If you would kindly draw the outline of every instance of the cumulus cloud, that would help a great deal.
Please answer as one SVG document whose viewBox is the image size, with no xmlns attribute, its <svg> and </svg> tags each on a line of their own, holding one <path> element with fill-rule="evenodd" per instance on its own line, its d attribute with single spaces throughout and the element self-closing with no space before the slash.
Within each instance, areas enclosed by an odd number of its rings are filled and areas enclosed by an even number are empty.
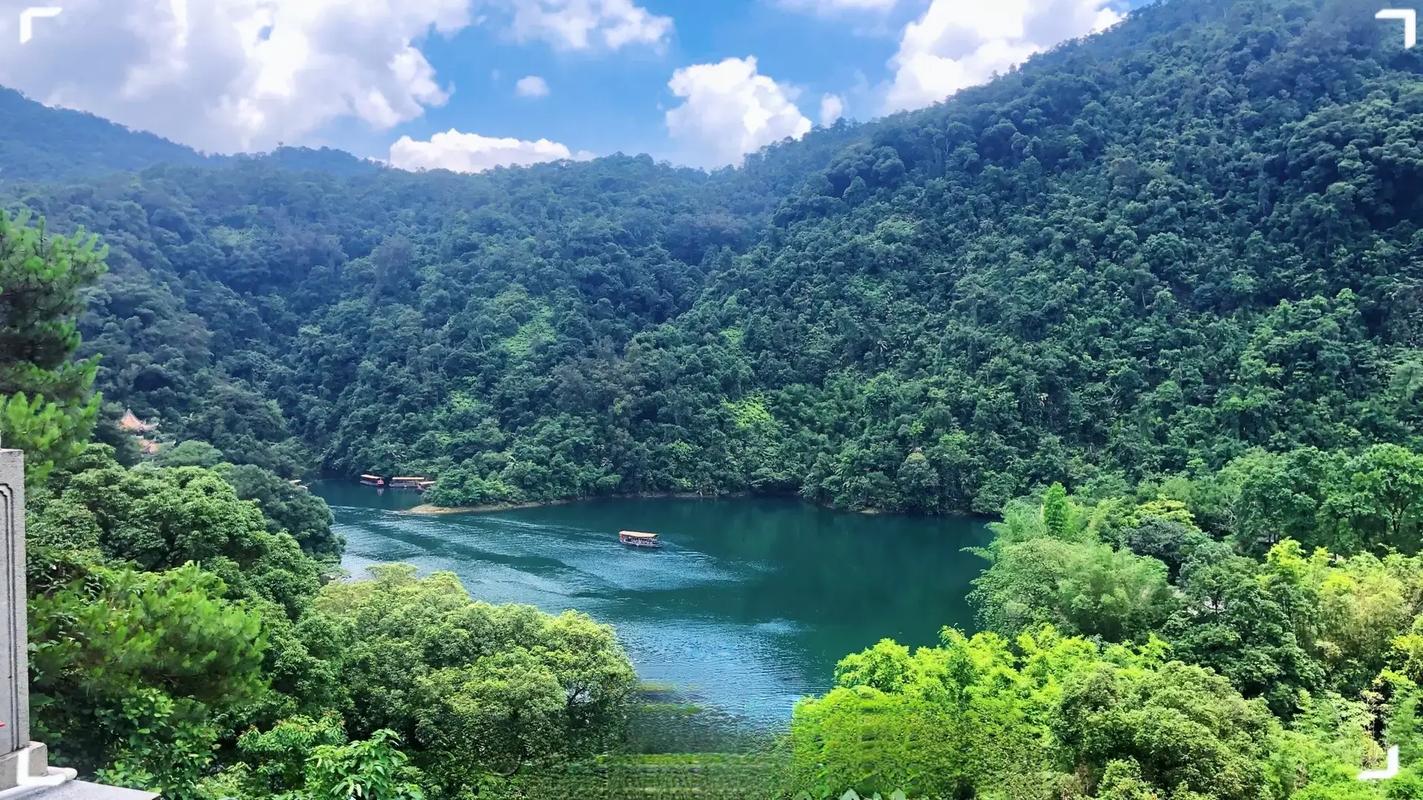
<svg viewBox="0 0 1423 800">
<path fill-rule="evenodd" d="M 78 108 L 209 150 L 230 151 L 268 148 L 283 140 L 297 140 L 335 118 L 353 117 L 382 130 L 419 116 L 427 106 L 443 104 L 449 95 L 416 43 L 432 31 L 450 34 L 470 24 L 467 0 L 217 0 L 134 3 L 109 0 L 66 0 L 61 16 L 47 20 L 29 45 L 0 47 L 0 81 L 48 104 Z M 14 16 L 0 16 L 0 40 L 14 42 Z"/>
<path fill-rule="evenodd" d="M 430 35 L 452 35 L 473 24 L 488 24 L 519 40 L 543 40 L 563 49 L 618 48 L 639 43 L 659 45 L 671 34 L 672 20 L 650 14 L 631 0 L 143 0 L 64 0 L 60 16 L 38 21 L 32 42 L 17 47 L 16 14 L 0 14 L 0 82 L 47 104 L 81 109 L 212 152 L 252 151 L 307 140 L 337 120 L 354 120 L 381 131 L 422 116 L 426 108 L 445 104 L 453 88 L 439 79 L 420 47 Z"/>
<path fill-rule="evenodd" d="M 685 102 L 665 113 L 666 123 L 671 136 L 689 148 L 685 156 L 689 161 L 711 167 L 739 163 L 745 154 L 787 137 L 800 138 L 812 128 L 811 121 L 802 114 L 793 101 L 795 90 L 758 72 L 756 58 L 726 58 L 718 63 L 697 64 L 676 70 L 668 85 L 672 92 Z"/>
<path fill-rule="evenodd" d="M 515 85 L 516 94 L 522 97 L 535 98 L 546 97 L 549 93 L 548 83 L 541 77 L 536 75 L 529 75 L 518 80 Z"/>
<path fill-rule="evenodd" d="M 922 16 L 904 27 L 898 51 L 890 63 L 895 73 L 885 99 L 885 111 L 912 109 L 930 105 L 968 86 L 979 84 L 1061 41 L 1106 29 L 1121 19 L 1110 0 L 995 0 L 991 2 L 963 2 L 959 0 L 934 0 Z"/>
<path fill-rule="evenodd" d="M 409 170 L 447 169 L 452 171 L 470 173 L 483 171 L 500 166 L 520 166 L 560 160 L 582 160 L 593 157 L 589 152 L 572 152 L 566 145 L 546 139 L 533 141 L 510 138 L 487 137 L 451 129 L 445 132 L 435 134 L 428 140 L 416 140 L 404 135 L 390 147 L 389 163 L 398 168 Z"/>
<path fill-rule="evenodd" d="M 653 14 L 629 0 L 502 0 L 490 4 L 512 14 L 510 26 L 513 34 L 519 41 L 540 40 L 561 49 L 582 50 L 598 47 L 616 50 L 629 45 L 646 45 L 660 47 L 671 34 L 674 25 L 671 18 Z"/>
<path fill-rule="evenodd" d="M 825 127 L 831 126 L 843 116 L 844 108 L 844 99 L 838 95 L 828 93 L 822 96 L 820 104 L 819 117 L 820 124 Z"/>
</svg>

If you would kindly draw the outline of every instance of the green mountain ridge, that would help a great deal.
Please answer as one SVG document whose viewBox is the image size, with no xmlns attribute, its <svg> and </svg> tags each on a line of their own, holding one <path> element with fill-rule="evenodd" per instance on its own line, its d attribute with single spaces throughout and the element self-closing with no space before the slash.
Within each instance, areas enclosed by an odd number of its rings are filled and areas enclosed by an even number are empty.
<svg viewBox="0 0 1423 800">
<path fill-rule="evenodd" d="M 256 160 L 293 170 L 312 170 L 341 175 L 365 174 L 383 169 L 381 165 L 337 149 L 282 146 L 266 153 L 229 155 L 203 153 L 148 132 L 128 128 L 88 113 L 43 105 L 12 89 L 0 86 L 0 118 L 6 122 L 6 132 L 0 139 L 0 181 L 33 183 L 88 180 L 118 173 L 135 172 L 162 165 L 209 166 L 217 167 Z"/>
<path fill-rule="evenodd" d="M 1401 49 L 1360 3 L 1176 0 L 1136 11 L 1119 27 L 1035 57 L 1019 69 L 929 109 L 811 133 L 711 175 L 627 155 L 473 175 L 308 168 L 320 160 L 239 159 L 214 167 L 162 164 L 81 186 L 30 182 L 10 194 L 60 228 L 93 230 L 110 246 L 110 269 L 83 323 L 86 352 L 103 355 L 99 383 L 112 414 L 128 406 L 174 439 L 205 439 L 233 458 L 296 475 L 312 469 L 436 474 L 435 502 L 454 505 L 632 492 L 791 492 L 843 507 L 928 511 L 990 510 L 1039 484 L 1114 487 L 1145 477 L 1216 467 L 1252 448 L 1354 449 L 1376 442 L 1419 443 L 1423 326 L 1417 113 L 1423 105 L 1419 55 Z"/>
<path fill-rule="evenodd" d="M 116 172 L 132 171 L 163 163 L 202 164 L 208 158 L 191 149 L 149 133 L 133 130 L 88 113 L 66 109 L 47 107 L 12 89 L 0 87 L 0 117 L 5 123 L 5 133 L 0 139 L 0 180 L 28 180 L 78 179 Z"/>
</svg>

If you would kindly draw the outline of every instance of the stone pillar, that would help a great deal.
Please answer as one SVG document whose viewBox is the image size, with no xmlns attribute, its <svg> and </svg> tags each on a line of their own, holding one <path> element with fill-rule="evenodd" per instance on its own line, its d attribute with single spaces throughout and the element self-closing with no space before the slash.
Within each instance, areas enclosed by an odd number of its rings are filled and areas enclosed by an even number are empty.
<svg viewBox="0 0 1423 800">
<path fill-rule="evenodd" d="M 18 450 L 0 450 L 0 721 L 5 724 L 0 730 L 0 756 L 26 748 L 30 743 L 27 651 L 24 486 L 23 453 Z"/>
<path fill-rule="evenodd" d="M 0 449 L 0 722 L 5 726 L 0 728 L 0 790 L 18 786 L 28 776 L 47 772 L 42 746 L 32 748 L 30 740 L 27 651 L 24 476 L 22 451 Z"/>
</svg>

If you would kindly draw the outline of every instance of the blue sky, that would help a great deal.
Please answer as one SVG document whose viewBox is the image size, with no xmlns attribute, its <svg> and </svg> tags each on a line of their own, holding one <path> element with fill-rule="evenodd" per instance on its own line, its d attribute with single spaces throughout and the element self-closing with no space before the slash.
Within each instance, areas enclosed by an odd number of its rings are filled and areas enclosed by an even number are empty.
<svg viewBox="0 0 1423 800">
<path fill-rule="evenodd" d="M 64 13 L 44 21 L 29 44 L 0 48 L 0 82 L 45 103 L 84 110 L 212 152 L 255 152 L 282 144 L 338 147 L 403 168 L 477 171 L 495 166 L 627 152 L 708 168 L 739 163 L 745 153 L 842 116 L 862 120 L 934 103 L 1067 38 L 1087 35 L 1120 21 L 1128 0 L 440 0 L 62 0 Z M 0 41 L 15 41 L 15 14 L 30 0 L 0 0 Z"/>
<path fill-rule="evenodd" d="M 643 2 L 649 11 L 675 19 L 675 31 L 663 48 L 627 48 L 618 53 L 561 50 L 539 43 L 518 43 L 490 28 L 472 27 L 447 40 L 435 35 L 424 49 L 436 71 L 454 82 L 454 92 L 445 107 L 430 109 L 423 118 L 399 129 L 419 139 L 450 128 L 524 139 L 547 138 L 594 153 L 643 152 L 671 158 L 677 149 L 666 135 L 663 114 L 678 101 L 666 86 L 676 67 L 754 55 L 762 73 L 798 88 L 807 114 L 825 92 L 838 94 L 848 99 L 847 117 L 877 117 L 879 109 L 865 95 L 866 85 L 886 80 L 888 60 L 896 53 L 898 32 L 915 3 L 903 3 L 898 12 L 880 15 L 811 14 L 756 0 L 722 0 L 718 2 Z M 515 81 L 527 75 L 541 75 L 549 86 L 549 96 L 536 99 L 518 97 L 514 90 Z M 378 150 L 386 144 L 378 138 L 371 145 Z"/>
</svg>

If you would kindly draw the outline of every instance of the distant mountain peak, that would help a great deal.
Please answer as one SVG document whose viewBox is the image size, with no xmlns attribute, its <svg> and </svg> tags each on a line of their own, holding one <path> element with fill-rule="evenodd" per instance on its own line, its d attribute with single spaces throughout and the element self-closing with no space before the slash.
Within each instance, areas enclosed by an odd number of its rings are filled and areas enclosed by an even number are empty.
<svg viewBox="0 0 1423 800">
<path fill-rule="evenodd" d="M 161 163 L 190 164 L 210 163 L 216 159 L 151 133 L 131 129 L 86 112 L 46 106 L 10 88 L 0 87 L 0 118 L 5 120 L 5 133 L 0 139 L 0 176 L 7 180 L 48 180 L 81 178 L 116 172 L 137 171 Z"/>
</svg>

